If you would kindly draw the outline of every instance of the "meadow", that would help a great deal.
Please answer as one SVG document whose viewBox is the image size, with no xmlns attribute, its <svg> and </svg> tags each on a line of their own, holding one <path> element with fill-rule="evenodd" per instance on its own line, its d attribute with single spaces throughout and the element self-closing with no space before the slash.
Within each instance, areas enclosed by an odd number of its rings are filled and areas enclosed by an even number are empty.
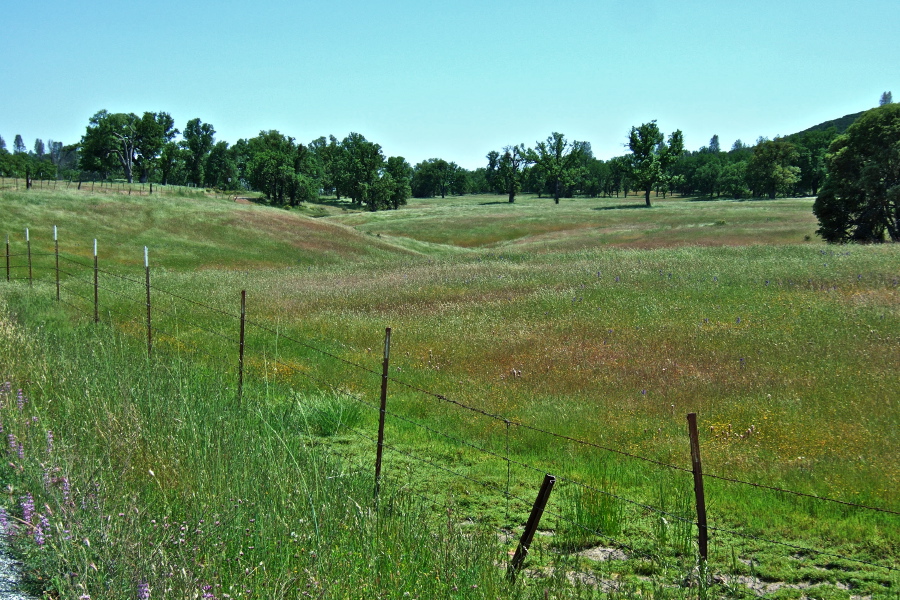
<svg viewBox="0 0 900 600">
<path fill-rule="evenodd" d="M 241 204 L 195 191 L 155 198 L 35 190 L 1 192 L 0 207 L 14 253 L 12 274 L 22 278 L 23 229 L 30 227 L 37 281 L 32 289 L 21 279 L 2 288 L 6 311 L 1 374 L 11 384 L 0 409 L 5 432 L 34 441 L 34 416 L 65 451 L 59 460 L 85 496 L 111 503 L 106 515 L 135 515 L 138 527 L 118 527 L 70 506 L 27 453 L 11 446 L 7 508 L 13 514 L 29 481 L 42 490 L 49 507 L 129 549 L 129 561 L 107 560 L 106 569 L 56 539 L 58 556 L 77 577 L 52 582 L 60 590 L 90 589 L 91 597 L 118 597 L 142 583 L 188 597 L 192 591 L 257 597 L 415 595 L 422 597 L 612 597 L 896 597 L 900 460 L 897 455 L 900 346 L 900 251 L 894 246 L 828 246 L 816 240 L 810 199 L 740 202 L 670 198 L 641 209 L 642 198 L 572 199 L 520 198 L 514 205 L 494 196 L 415 200 L 399 211 L 362 213 L 336 199 L 294 210 Z M 530 560 L 531 576 L 508 588 L 497 565 L 514 546 L 544 471 L 560 478 Z M 686 413 L 698 413 L 705 474 L 711 526 L 711 561 L 698 573 Z M 373 443 L 385 327 L 393 329 L 383 495 L 391 500 L 371 506 Z M 150 248 L 157 330 L 152 360 L 142 348 L 143 245 Z M 248 291 L 247 384 L 241 403 L 234 399 L 239 291 Z M 162 521 L 227 523 L 234 525 L 226 535 L 207 528 L 192 542 L 156 530 Z M 103 328 L 90 324 L 92 239 L 101 248 Z M 59 225 L 64 304 L 54 302 L 51 226 Z M 804 496 L 731 482 L 727 478 L 800 492 Z M 19 408 L 15 387 L 25 388 L 32 401 Z M 286 549 L 299 538 L 307 555 Z M 589 558 L 600 547 L 608 560 Z"/>
</svg>

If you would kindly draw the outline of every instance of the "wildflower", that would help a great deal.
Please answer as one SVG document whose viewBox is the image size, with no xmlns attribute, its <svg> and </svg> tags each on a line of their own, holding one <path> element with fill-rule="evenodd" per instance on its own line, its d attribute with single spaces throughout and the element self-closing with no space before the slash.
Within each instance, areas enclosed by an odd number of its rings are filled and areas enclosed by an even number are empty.
<svg viewBox="0 0 900 600">
<path fill-rule="evenodd" d="M 20 498 L 23 516 L 23 521 L 30 524 L 35 511 L 35 507 L 33 498 L 31 494 L 28 493 Z"/>
<path fill-rule="evenodd" d="M 47 455 L 52 454 L 54 437 L 52 430 L 47 430 L 46 434 L 47 446 Z"/>
<path fill-rule="evenodd" d="M 17 394 L 17 406 L 19 411 L 22 411 L 24 409 L 24 405 L 27 401 L 27 397 L 24 394 L 22 389 L 18 389 Z"/>
<path fill-rule="evenodd" d="M 6 535 L 10 528 L 9 517 L 4 507 L 0 507 L 0 534 Z"/>
<path fill-rule="evenodd" d="M 39 547 L 44 545 L 45 541 L 44 531 L 50 529 L 50 524 L 48 519 L 45 515 L 40 515 L 38 524 L 35 528 L 34 532 L 34 536 L 35 542 Z"/>
<path fill-rule="evenodd" d="M 137 596 L 138 600 L 150 600 L 150 589 L 149 584 L 145 581 L 141 581 L 138 585 L 138 594 Z"/>
</svg>

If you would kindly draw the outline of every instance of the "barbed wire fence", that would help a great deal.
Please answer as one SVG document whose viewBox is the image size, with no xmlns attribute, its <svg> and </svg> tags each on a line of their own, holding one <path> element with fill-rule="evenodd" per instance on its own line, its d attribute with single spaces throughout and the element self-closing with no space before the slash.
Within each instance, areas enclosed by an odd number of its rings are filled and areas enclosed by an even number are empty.
<svg viewBox="0 0 900 600">
<path fill-rule="evenodd" d="M 342 424 L 344 430 L 360 444 L 375 450 L 373 497 L 378 500 L 383 479 L 382 466 L 411 465 L 450 481 L 442 496 L 424 479 L 407 479 L 400 488 L 428 503 L 446 508 L 454 506 L 452 488 L 472 486 L 502 500 L 508 525 L 531 506 L 531 513 L 508 569 L 511 580 L 521 571 L 542 513 L 554 518 L 557 535 L 570 538 L 556 543 L 560 556 L 570 556 L 591 545 L 605 545 L 607 557 L 660 561 L 659 545 L 707 564 L 709 535 L 781 548 L 789 556 L 814 556 L 864 566 L 896 576 L 900 570 L 891 556 L 880 562 L 845 555 L 828 548 L 815 548 L 706 520 L 704 481 L 712 481 L 774 495 L 881 516 L 895 528 L 900 511 L 823 496 L 702 470 L 695 414 L 688 415 L 692 466 L 679 465 L 569 435 L 499 414 L 403 380 L 390 367 L 391 329 L 386 329 L 381 370 L 351 360 L 310 340 L 298 338 L 276 324 L 246 318 L 246 291 L 242 291 L 238 310 L 233 312 L 161 287 L 152 283 L 148 250 L 144 249 L 144 277 L 114 272 L 101 265 L 96 239 L 91 258 L 84 251 L 60 253 L 57 228 L 53 228 L 53 251 L 33 248 L 29 229 L 20 240 L 6 236 L 4 263 L 6 282 L 35 283 L 36 267 L 42 283 L 52 278 L 56 300 L 96 324 L 105 322 L 135 337 L 145 337 L 148 358 L 160 351 L 186 352 L 233 372 L 237 402 L 242 400 L 244 379 L 270 378 L 290 385 L 304 379 L 306 386 L 325 391 L 347 403 L 353 403 L 379 419 L 378 433 L 362 430 L 358 424 Z M 575 473 L 569 475 L 559 462 L 539 464 L 524 461 L 514 442 L 523 433 L 540 436 L 560 455 L 571 454 L 564 449 L 577 448 L 602 461 L 610 458 L 640 465 L 669 477 L 670 493 L 660 493 L 655 503 L 627 495 L 611 474 L 602 475 L 599 484 Z M 466 439 L 442 419 L 440 426 L 397 411 L 389 401 L 389 391 L 398 388 L 434 404 L 489 422 L 501 433 L 499 441 Z M 386 433 L 397 434 L 400 427 L 415 431 L 430 440 L 500 465 L 506 481 L 479 474 L 477 468 L 464 468 L 436 452 L 419 450 L 403 438 L 385 441 Z M 626 536 L 627 522 L 643 519 L 645 526 L 631 529 L 649 532 L 654 539 L 636 541 Z M 302 407 L 327 420 L 334 416 L 303 394 L 295 394 Z M 569 560 L 566 568 L 578 570 L 581 580 L 601 585 L 596 572 Z M 545 478 L 535 501 L 529 500 L 521 490 Z M 566 501 L 547 502 L 555 483 Z M 217 328 L 198 318 L 200 312 L 215 316 Z M 693 503 L 685 481 L 675 481 L 690 474 L 693 481 Z M 380 389 L 379 404 L 365 399 L 375 389 Z M 266 344 L 274 344 L 275 350 L 266 352 Z"/>
</svg>

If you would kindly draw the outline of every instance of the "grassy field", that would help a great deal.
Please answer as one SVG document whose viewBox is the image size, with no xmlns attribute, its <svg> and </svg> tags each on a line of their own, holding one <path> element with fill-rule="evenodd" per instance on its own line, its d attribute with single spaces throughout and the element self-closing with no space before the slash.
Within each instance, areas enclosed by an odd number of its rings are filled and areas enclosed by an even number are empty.
<svg viewBox="0 0 900 600">
<path fill-rule="evenodd" d="M 65 267 L 63 298 L 90 315 L 90 268 L 91 240 L 99 239 L 101 268 L 128 278 L 101 275 L 103 319 L 116 325 L 99 343 L 120 349 L 87 351 L 98 334 L 53 303 L 52 257 L 35 255 L 36 291 L 19 282 L 6 288 L 9 336 L 26 341 L 44 361 L 31 365 L 14 343 L 4 342 L 3 377 L 39 383 L 40 419 L 53 419 L 56 438 L 71 439 L 72 463 L 108 464 L 108 495 L 120 494 L 115 475 L 136 469 L 125 507 L 176 518 L 219 510 L 223 498 L 272 503 L 263 546 L 269 576 L 251 579 L 259 597 L 294 596 L 299 580 L 271 579 L 273 555 L 282 575 L 295 569 L 330 581 L 325 597 L 356 597 L 362 581 L 340 573 L 376 573 L 376 589 L 394 598 L 388 581 L 409 580 L 420 597 L 491 597 L 543 593 L 651 597 L 897 597 L 897 573 L 864 563 L 894 566 L 900 553 L 897 516 L 707 478 L 708 506 L 713 532 L 710 564 L 712 585 L 685 586 L 696 563 L 694 537 L 690 474 L 559 437 L 565 436 L 683 468 L 690 466 L 684 414 L 698 412 L 705 473 L 900 511 L 900 459 L 897 455 L 900 346 L 900 251 L 893 246 L 831 247 L 816 241 L 810 199 L 747 202 L 659 199 L 652 209 L 640 208 L 641 198 L 562 200 L 526 197 L 511 205 L 494 196 L 415 200 L 403 210 L 368 214 L 336 201 L 289 211 L 193 194 L 158 198 L 34 191 L 1 193 L 0 209 L 16 255 L 28 226 L 36 255 L 53 247 L 49 232 L 58 224 Z M 435 556 L 414 528 L 358 513 L 356 555 L 312 563 L 274 550 L 292 538 L 275 524 L 310 519 L 309 509 L 320 505 L 341 524 L 370 493 L 373 443 L 352 431 L 374 432 L 384 327 L 393 329 L 386 486 L 409 515 L 437 524 L 449 549 L 485 557 L 466 568 L 449 567 L 460 555 Z M 490 534 L 522 525 L 543 471 L 561 478 L 531 562 L 545 577 L 510 591 L 489 565 L 515 544 Z M 156 380 L 141 357 L 142 245 L 150 246 L 154 286 L 213 308 L 156 293 Z M 247 403 L 234 407 L 236 312 L 240 290 L 247 289 L 249 318 L 278 333 L 249 328 Z M 408 546 L 424 561 L 406 572 L 367 563 L 361 543 Z M 344 475 L 307 482 L 307 500 L 273 482 L 310 470 Z M 593 561 L 572 552 L 598 546 L 624 550 L 620 560 Z M 78 415 L 84 395 L 103 398 L 105 413 Z M 234 586 L 241 573 L 215 561 L 218 585 Z M 3 406 L 4 422 L 24 422 L 11 392 Z M 222 445 L 213 434 L 219 423 L 242 439 Z M 448 572 L 481 578 L 464 588 L 448 582 Z M 104 377 L 84 376 L 101 354 Z M 239 540 L 226 541 L 223 561 L 236 556 Z M 229 518 L 239 521 L 256 513 L 232 506 Z M 443 570 L 445 577 L 426 586 L 421 574 Z M 13 256 L 13 276 L 23 276 L 23 256 Z M 316 553 L 339 551 L 316 536 Z M 197 577 L 183 577 L 183 592 L 199 587 Z M 465 410 L 436 395 L 502 418 Z M 445 508 L 418 507 L 423 497 Z"/>
</svg>

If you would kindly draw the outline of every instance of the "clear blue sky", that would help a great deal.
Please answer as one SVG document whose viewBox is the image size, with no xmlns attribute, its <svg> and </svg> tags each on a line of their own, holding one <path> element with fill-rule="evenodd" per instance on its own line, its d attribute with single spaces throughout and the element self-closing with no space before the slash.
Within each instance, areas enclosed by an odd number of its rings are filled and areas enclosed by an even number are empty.
<svg viewBox="0 0 900 600">
<path fill-rule="evenodd" d="M 274 128 L 304 143 L 323 134 L 342 138 L 353 130 L 382 145 L 387 155 L 404 155 L 412 164 L 434 156 L 454 160 L 469 169 L 484 165 L 487 151 L 520 142 L 530 145 L 556 131 L 590 143 L 600 159 L 621 154 L 630 127 L 655 118 L 665 132 L 682 129 L 688 149 L 697 149 L 718 133 L 724 148 L 738 138 L 751 143 L 759 136 L 789 134 L 827 120 L 876 106 L 882 91 L 891 90 L 900 101 L 900 62 L 897 49 L 900 13 L 898 0 L 727 0 L 718 2 L 673 0 L 444 1 L 197 1 L 115 2 L 103 0 L 46 0 L 38 4 L 2 0 L 3 50 L 0 59 L 0 133 L 11 148 L 15 134 L 21 134 L 30 150 L 36 137 L 72 143 L 80 139 L 90 116 L 101 109 L 118 112 L 168 111 L 180 129 L 195 116 L 215 126 L 217 139 L 232 142 Z"/>
</svg>

